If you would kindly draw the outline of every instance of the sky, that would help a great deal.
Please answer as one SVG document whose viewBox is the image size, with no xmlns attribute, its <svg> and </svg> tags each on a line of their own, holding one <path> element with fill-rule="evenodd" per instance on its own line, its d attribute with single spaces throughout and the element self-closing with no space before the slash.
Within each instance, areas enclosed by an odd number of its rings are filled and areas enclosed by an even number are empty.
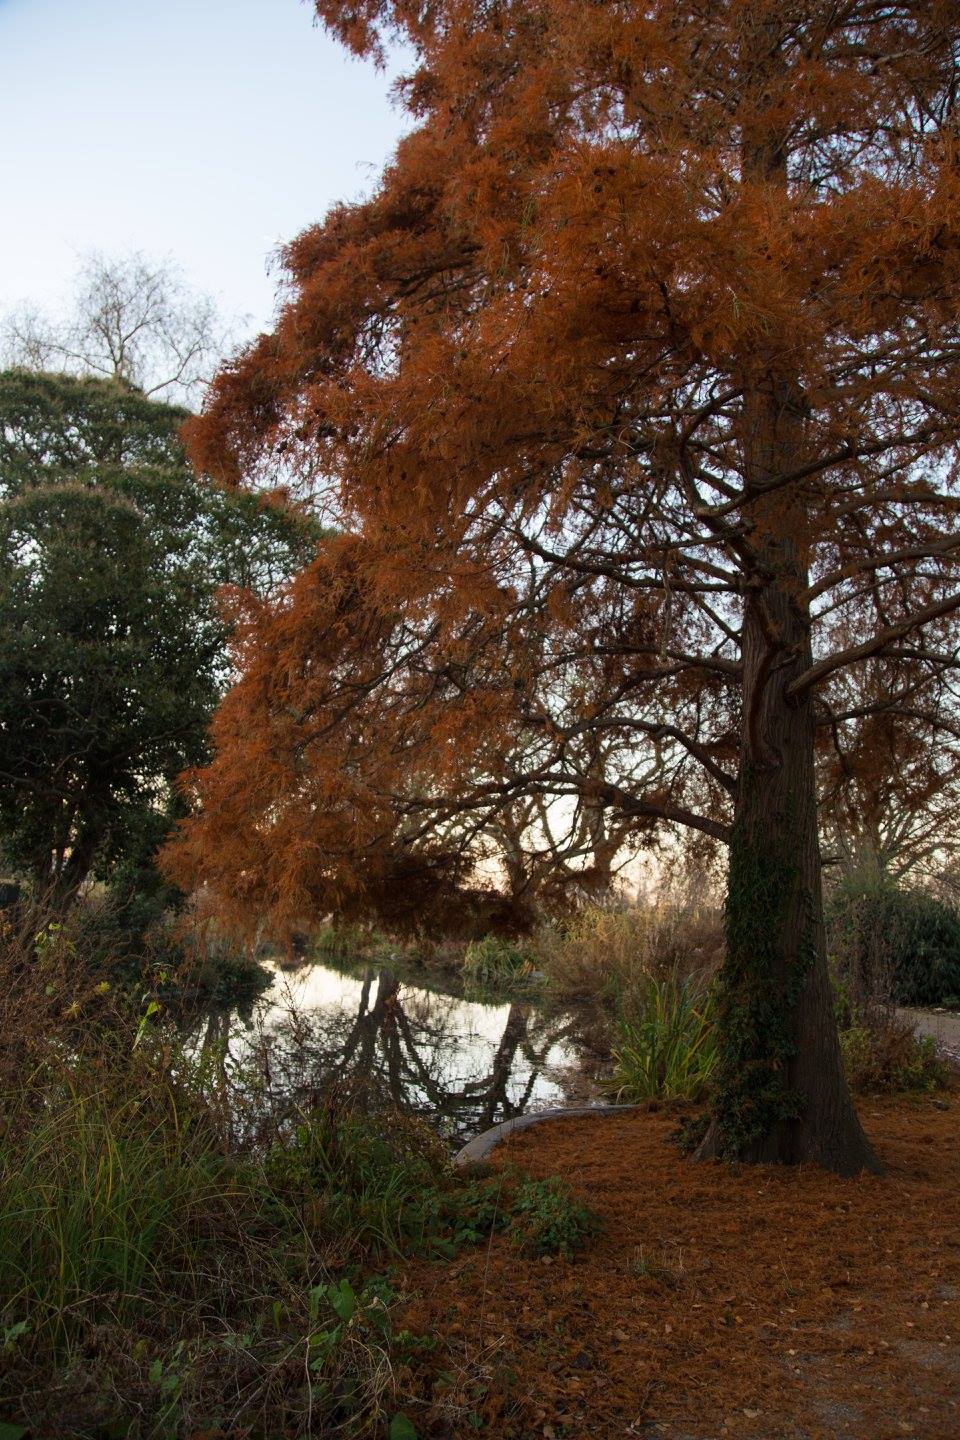
<svg viewBox="0 0 960 1440">
<path fill-rule="evenodd" d="M 389 99 L 389 77 L 350 57 L 312 21 L 312 7 L 300 0 L 0 0 L 0 196 L 0 313 L 26 301 L 53 309 L 68 293 L 79 255 L 93 248 L 111 254 L 139 250 L 151 257 L 178 261 L 192 287 L 214 295 L 228 317 L 247 317 L 242 329 L 263 327 L 273 312 L 276 287 L 267 270 L 274 247 L 321 218 L 330 203 L 367 192 L 402 131 L 403 117 Z"/>
</svg>

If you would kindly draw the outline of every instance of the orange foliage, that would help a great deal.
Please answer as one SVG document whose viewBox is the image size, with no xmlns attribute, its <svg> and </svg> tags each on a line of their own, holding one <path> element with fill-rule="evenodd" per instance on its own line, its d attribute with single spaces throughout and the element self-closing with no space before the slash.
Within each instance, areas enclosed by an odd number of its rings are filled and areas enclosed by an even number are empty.
<svg viewBox="0 0 960 1440">
<path fill-rule="evenodd" d="M 223 372 L 188 438 L 197 466 L 228 485 L 266 479 L 307 490 L 341 532 L 274 604 L 246 604 L 236 642 L 241 676 L 216 718 L 214 763 L 191 779 L 198 806 L 165 861 L 181 882 L 209 884 L 234 916 L 269 913 L 277 921 L 400 895 L 419 909 L 434 891 L 476 882 L 495 821 L 521 796 L 613 813 L 638 844 L 664 819 L 721 842 L 728 835 L 744 758 L 771 765 L 771 705 L 809 707 L 827 743 L 849 723 L 842 676 L 869 660 L 882 676 L 873 705 L 931 710 L 926 745 L 950 719 L 943 674 L 955 659 L 951 623 L 957 605 L 956 448 L 960 425 L 960 173 L 954 92 L 960 21 L 950 0 L 651 0 L 648 4 L 520 0 L 318 0 L 318 16 L 355 52 L 378 59 L 398 33 L 415 56 L 397 91 L 415 122 L 369 201 L 335 209 L 285 249 L 290 296 L 274 330 Z M 765 597 L 777 594 L 810 641 L 786 640 Z M 744 612 L 755 596 L 763 656 L 740 645 Z"/>
</svg>

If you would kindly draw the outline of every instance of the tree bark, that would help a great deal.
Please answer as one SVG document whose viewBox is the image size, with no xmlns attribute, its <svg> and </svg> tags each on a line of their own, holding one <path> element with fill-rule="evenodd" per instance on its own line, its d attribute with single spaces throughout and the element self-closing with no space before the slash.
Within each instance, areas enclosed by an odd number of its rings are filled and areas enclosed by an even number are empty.
<svg viewBox="0 0 960 1440">
<path fill-rule="evenodd" d="M 720 1057 L 713 1115 L 698 1156 L 784 1163 L 814 1162 L 843 1175 L 881 1168 L 860 1125 L 844 1075 L 827 964 L 814 762 L 814 719 L 811 689 L 791 699 L 788 687 L 812 665 L 809 612 L 805 600 L 811 551 L 809 509 L 801 485 L 777 486 L 778 477 L 801 470 L 811 451 L 806 399 L 789 357 L 775 347 L 742 357 L 741 447 L 745 500 L 741 515 L 747 524 L 742 635 L 742 739 L 730 850 L 725 922 L 727 947 L 720 983 Z M 789 186 L 788 139 L 780 105 L 788 80 L 783 60 L 784 19 L 774 8 L 743 17 L 744 121 L 741 136 L 741 174 L 745 189 L 777 201 Z"/>
<path fill-rule="evenodd" d="M 772 368 L 746 398 L 743 439 L 747 485 L 754 488 L 749 544 L 756 561 L 746 580 L 741 643 L 743 668 L 741 754 L 730 847 L 725 921 L 727 949 L 720 979 L 720 1062 L 713 1116 L 698 1156 L 785 1163 L 814 1162 L 843 1175 L 881 1168 L 861 1128 L 843 1071 L 827 961 L 815 779 L 813 698 L 809 690 L 791 699 L 790 686 L 811 664 L 810 620 L 802 595 L 808 586 L 809 526 L 803 495 L 795 488 L 765 496 L 763 484 L 793 466 L 804 447 L 803 400 L 793 380 L 777 380 Z"/>
<path fill-rule="evenodd" d="M 881 1168 L 859 1124 L 843 1071 L 826 956 L 815 789 L 812 704 L 809 698 L 792 705 L 783 692 L 809 662 L 809 634 L 793 595 L 774 581 L 747 599 L 744 623 L 744 727 L 740 775 L 731 840 L 726 918 L 727 955 L 721 975 L 719 1080 L 712 1121 L 697 1156 L 785 1163 L 814 1162 L 843 1175 Z"/>
</svg>

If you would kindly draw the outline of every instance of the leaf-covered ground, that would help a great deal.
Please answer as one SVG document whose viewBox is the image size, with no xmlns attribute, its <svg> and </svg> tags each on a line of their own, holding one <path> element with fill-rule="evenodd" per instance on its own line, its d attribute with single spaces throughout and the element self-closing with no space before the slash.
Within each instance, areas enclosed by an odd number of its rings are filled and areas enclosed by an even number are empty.
<svg viewBox="0 0 960 1440">
<path fill-rule="evenodd" d="M 535 1176 L 561 1174 L 602 1217 L 603 1233 L 570 1260 L 524 1257 L 505 1236 L 463 1254 L 453 1265 L 423 1264 L 411 1279 L 419 1291 L 406 1316 L 411 1328 L 443 1337 L 431 1358 L 432 1374 L 416 1377 L 432 1397 L 416 1416 L 419 1433 L 610 1440 L 631 1435 L 680 1440 L 836 1440 L 957 1440 L 960 1428 L 960 1098 L 954 1090 L 946 1099 L 866 1100 L 860 1107 L 865 1126 L 889 1169 L 886 1176 L 840 1180 L 812 1169 L 730 1168 L 685 1160 L 671 1140 L 677 1117 L 663 1112 L 554 1122 L 525 1131 L 495 1153 L 498 1165 L 513 1164 Z"/>
</svg>

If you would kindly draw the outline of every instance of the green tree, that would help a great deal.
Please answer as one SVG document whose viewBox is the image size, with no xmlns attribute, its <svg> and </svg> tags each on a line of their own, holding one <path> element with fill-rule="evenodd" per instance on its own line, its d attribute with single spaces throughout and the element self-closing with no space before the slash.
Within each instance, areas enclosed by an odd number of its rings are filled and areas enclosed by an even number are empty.
<svg viewBox="0 0 960 1440">
<path fill-rule="evenodd" d="M 228 676 L 228 621 L 216 598 L 222 585 L 263 594 L 309 558 L 317 532 L 308 519 L 249 495 L 228 495 L 193 476 L 178 439 L 186 412 L 154 401 L 121 382 L 14 370 L 0 373 L 0 841 L 6 861 L 59 903 L 69 903 L 88 876 L 141 872 L 178 811 L 174 777 L 205 757 L 207 723 Z"/>
</svg>

